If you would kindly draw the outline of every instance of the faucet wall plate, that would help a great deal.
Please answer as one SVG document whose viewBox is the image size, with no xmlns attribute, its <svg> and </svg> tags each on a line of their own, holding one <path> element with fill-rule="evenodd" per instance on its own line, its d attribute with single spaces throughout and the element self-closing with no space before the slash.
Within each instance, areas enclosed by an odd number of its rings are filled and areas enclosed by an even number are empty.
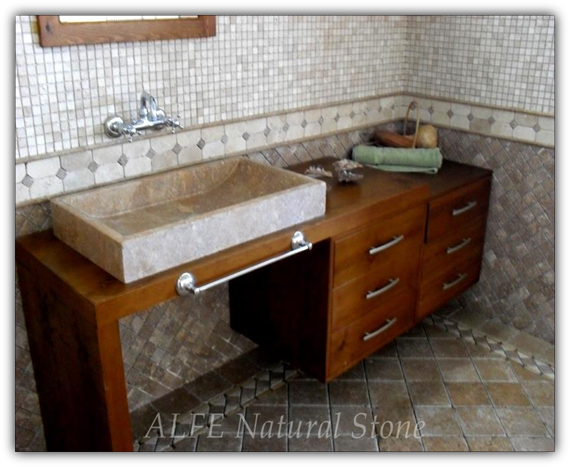
<svg viewBox="0 0 570 467">
<path fill-rule="evenodd" d="M 124 121 L 119 115 L 114 115 L 109 117 L 104 121 L 103 125 L 104 127 L 104 131 L 106 135 L 112 138 L 117 138 L 123 135 L 118 129 L 119 126 L 124 125 Z"/>
</svg>

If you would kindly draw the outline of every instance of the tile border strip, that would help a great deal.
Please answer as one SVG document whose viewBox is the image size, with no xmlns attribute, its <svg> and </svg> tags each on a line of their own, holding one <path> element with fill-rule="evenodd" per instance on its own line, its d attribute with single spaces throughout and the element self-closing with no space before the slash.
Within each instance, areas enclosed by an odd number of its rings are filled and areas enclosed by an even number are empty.
<svg viewBox="0 0 570 467">
<path fill-rule="evenodd" d="M 549 148 L 554 148 L 555 142 L 555 117 L 535 113 L 469 103 L 464 103 L 447 99 L 440 99 L 427 96 L 423 97 L 405 93 L 402 98 L 402 105 L 407 106 L 412 100 L 416 100 L 420 108 L 420 120 L 424 123 L 430 123 L 439 127 L 465 131 L 483 136 L 494 137 L 516 142 L 536 145 Z"/>
<path fill-rule="evenodd" d="M 455 99 L 441 96 L 412 92 L 404 92 L 403 94 L 414 98 L 427 99 L 453 103 L 466 105 L 470 106 L 487 108 L 495 110 L 501 110 L 537 116 L 554 118 L 556 114 L 529 110 L 522 108 L 501 106 L 460 99 Z"/>
<path fill-rule="evenodd" d="M 486 136 L 545 147 L 554 147 L 554 118 L 429 98 L 421 98 L 406 94 L 392 94 L 383 96 L 318 107 L 311 107 L 286 113 L 277 113 L 246 120 L 240 120 L 186 130 L 175 135 L 163 134 L 141 138 L 132 143 L 124 142 L 95 146 L 71 152 L 52 154 L 16 162 L 15 169 L 16 207 L 44 201 L 56 196 L 136 178 L 217 158 L 239 156 L 272 149 L 285 144 L 297 144 L 342 133 L 361 130 L 372 126 L 400 120 L 404 117 L 409 103 L 415 98 L 420 106 L 420 120 L 444 128 L 449 128 Z"/>
<path fill-rule="evenodd" d="M 318 104 L 293 108 L 288 110 L 263 113 L 234 119 L 222 120 L 215 122 L 204 123 L 185 126 L 184 130 L 179 130 L 178 134 L 207 128 L 246 122 L 258 119 L 284 115 L 291 113 L 303 112 L 350 104 L 356 104 L 372 100 L 394 97 L 400 97 L 404 94 L 401 92 L 390 92 L 381 94 L 346 100 L 334 101 L 324 104 Z M 125 144 L 118 140 L 109 139 L 104 143 L 97 143 L 92 145 L 76 148 L 65 149 L 60 151 L 24 157 L 16 158 L 16 163 L 24 163 L 56 156 L 62 156 L 77 153 L 82 151 L 114 146 L 118 144 Z M 166 133 L 155 133 L 151 131 L 142 135 L 137 137 L 136 141 L 151 139 L 164 135 Z"/>
<path fill-rule="evenodd" d="M 484 109 L 489 109 L 545 118 L 554 120 L 555 115 L 522 109 L 504 107 L 436 96 L 424 94 L 407 92 L 392 92 L 354 99 L 335 101 L 325 104 L 319 104 L 300 107 L 284 111 L 276 111 L 239 118 L 193 125 L 185 127 L 180 133 L 198 130 L 206 128 L 245 122 L 262 118 L 267 118 L 291 113 L 302 112 L 349 104 L 355 104 L 372 100 L 383 99 L 392 97 L 404 99 L 407 105 L 411 99 L 418 99 L 463 105 Z M 88 150 L 93 150 L 101 148 L 111 147 L 122 143 L 118 141 L 109 139 L 107 143 L 99 143 L 87 146 L 69 149 L 31 156 L 26 156 L 15 159 L 17 164 L 31 162 L 42 159 L 78 153 Z M 137 137 L 137 141 L 151 139 L 161 136 L 161 133 L 150 133 Z M 493 134 L 488 134 L 491 136 L 497 136 Z"/>
<path fill-rule="evenodd" d="M 482 332 L 472 328 L 464 323 L 452 321 L 448 316 L 440 316 L 436 313 L 428 317 L 423 322 L 426 324 L 433 325 L 462 339 L 472 344 L 481 346 L 492 352 L 499 354 L 505 359 L 518 364 L 535 374 L 554 380 L 555 376 L 555 372 L 554 367 L 532 355 L 525 352 L 513 346 L 489 336 Z"/>
<path fill-rule="evenodd" d="M 255 375 L 244 382 L 235 385 L 230 389 L 195 408 L 186 414 L 180 414 L 181 420 L 193 415 L 204 415 L 208 422 L 203 426 L 192 432 L 192 436 L 197 436 L 209 430 L 211 423 L 209 415 L 215 413 L 223 416 L 222 420 L 249 406 L 261 397 L 281 387 L 289 381 L 294 379 L 299 375 L 299 371 L 291 369 L 285 362 L 281 362 L 269 368 L 265 368 Z M 133 451 L 147 450 L 168 451 L 175 450 L 177 444 L 184 439 L 165 437 L 160 441 L 155 435 L 146 440 L 134 436 L 133 445 Z M 222 413 L 215 410 L 223 406 Z M 144 410 L 144 407 L 136 410 Z"/>
</svg>

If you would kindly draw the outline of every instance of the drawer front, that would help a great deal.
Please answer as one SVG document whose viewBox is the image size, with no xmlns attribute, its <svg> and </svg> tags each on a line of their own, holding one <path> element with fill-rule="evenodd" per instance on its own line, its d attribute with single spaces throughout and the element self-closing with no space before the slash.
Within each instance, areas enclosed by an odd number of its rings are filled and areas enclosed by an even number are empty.
<svg viewBox="0 0 570 467">
<path fill-rule="evenodd" d="M 376 223 L 355 233 L 342 238 L 335 242 L 334 287 L 338 286 L 370 271 L 382 268 L 391 269 L 396 262 L 413 262 L 417 261 L 423 240 L 423 236 L 426 214 L 426 206 L 422 205 L 416 208 Z"/>
<path fill-rule="evenodd" d="M 435 241 L 428 243 L 424 248 L 422 255 L 422 266 L 421 283 L 429 280 L 448 275 L 456 265 L 465 263 L 469 259 L 482 256 L 485 235 L 486 221 L 484 217 L 450 234 Z"/>
<path fill-rule="evenodd" d="M 381 313 L 371 312 L 349 325 L 331 334 L 328 359 L 329 367 L 327 379 L 333 378 L 349 368 L 359 361 L 382 347 L 410 328 L 413 323 L 415 301 L 413 294 L 404 294 L 395 297 L 389 302 L 389 306 L 383 308 Z"/>
<path fill-rule="evenodd" d="M 437 241 L 440 238 L 448 235 L 458 230 L 472 222 L 485 218 L 488 208 L 491 183 L 491 179 L 487 179 L 471 184 L 464 188 L 455 191 L 430 202 L 429 207 L 427 234 L 427 242 Z"/>
<path fill-rule="evenodd" d="M 445 275 L 428 281 L 422 281 L 420 288 L 419 298 L 416 316 L 417 320 L 421 319 L 432 312 L 436 310 L 452 298 L 463 292 L 472 285 L 478 281 L 479 277 L 481 261 L 481 257 L 479 256 L 467 261 L 456 265 Z"/>
<path fill-rule="evenodd" d="M 385 307 L 389 306 L 393 298 L 404 293 L 411 295 L 416 294 L 418 273 L 417 264 L 398 263 L 390 268 L 380 268 L 343 285 L 333 290 L 332 325 L 332 331 L 337 330 L 373 310 L 382 312 Z"/>
</svg>

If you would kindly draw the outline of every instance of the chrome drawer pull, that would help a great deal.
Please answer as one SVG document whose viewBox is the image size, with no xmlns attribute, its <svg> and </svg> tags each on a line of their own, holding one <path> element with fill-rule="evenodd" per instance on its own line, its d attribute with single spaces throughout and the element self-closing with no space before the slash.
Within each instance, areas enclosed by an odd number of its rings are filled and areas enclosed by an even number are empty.
<svg viewBox="0 0 570 467">
<path fill-rule="evenodd" d="M 467 277 L 467 274 L 463 273 L 462 273 L 458 275 L 457 279 L 453 280 L 454 281 L 444 283 L 443 286 L 443 290 L 448 290 L 448 289 L 453 287 L 458 284 L 462 281 Z"/>
<path fill-rule="evenodd" d="M 446 251 L 447 251 L 447 254 L 452 254 L 468 245 L 471 241 L 471 237 L 462 239 L 462 242 L 457 245 L 452 247 L 448 247 Z"/>
<path fill-rule="evenodd" d="M 366 295 L 366 299 L 371 299 L 376 297 L 386 292 L 391 289 L 395 286 L 400 282 L 400 278 L 395 278 L 397 279 L 390 279 L 388 283 L 384 286 L 372 291 L 369 291 Z"/>
<path fill-rule="evenodd" d="M 261 268 L 297 254 L 312 249 L 312 244 L 306 240 L 302 232 L 296 231 L 291 238 L 290 251 L 245 268 L 201 286 L 197 286 L 195 277 L 193 274 L 186 272 L 180 275 L 177 281 L 176 288 L 178 295 L 185 296 L 191 293 L 195 295 L 216 286 Z"/>
<path fill-rule="evenodd" d="M 455 209 L 452 211 L 452 215 L 455 216 L 460 215 L 470 210 L 476 206 L 477 205 L 477 201 L 469 201 L 465 206 L 461 208 Z"/>
<path fill-rule="evenodd" d="M 404 235 L 400 235 L 400 236 L 395 237 L 390 241 L 386 243 L 369 249 L 369 253 L 370 255 L 374 255 L 391 247 L 397 244 L 403 240 L 404 239 Z"/>
<path fill-rule="evenodd" d="M 372 332 L 366 332 L 362 338 L 363 341 L 367 341 L 377 336 L 387 330 L 391 327 L 397 322 L 397 318 L 393 318 L 387 320 L 386 324 L 376 330 Z"/>
</svg>

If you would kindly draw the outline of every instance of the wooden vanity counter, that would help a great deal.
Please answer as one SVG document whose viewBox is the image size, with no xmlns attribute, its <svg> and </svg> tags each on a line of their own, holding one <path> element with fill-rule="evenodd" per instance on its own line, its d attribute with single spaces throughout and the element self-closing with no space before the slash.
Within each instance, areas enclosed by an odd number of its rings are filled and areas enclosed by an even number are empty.
<svg viewBox="0 0 570 467">
<path fill-rule="evenodd" d="M 252 273 L 230 283 L 231 302 L 232 324 L 238 331 L 243 327 L 244 295 L 257 275 L 301 265 L 308 277 L 313 277 L 320 293 L 313 294 L 313 300 L 323 298 L 325 316 L 320 318 L 328 336 L 334 284 L 334 258 L 332 254 L 336 241 L 389 218 L 413 211 L 422 224 L 418 238 L 421 243 L 418 254 L 425 250 L 425 222 L 431 228 L 431 215 L 437 229 L 458 228 L 446 215 L 446 206 L 453 206 L 454 192 L 459 192 L 458 202 L 471 199 L 472 192 L 464 188 L 481 185 L 481 200 L 478 204 L 484 229 L 486 186 L 490 184 L 491 171 L 447 161 L 437 176 L 388 173 L 368 168 L 360 169 L 365 178 L 356 184 L 342 185 L 328 180 L 327 209 L 325 216 L 184 265 L 128 285 L 122 283 L 56 238 L 51 230 L 19 238 L 16 242 L 16 263 L 31 353 L 48 449 L 58 451 L 132 451 L 132 440 L 118 322 L 120 318 L 142 311 L 176 296 L 175 284 L 181 273 L 192 272 L 200 285 L 289 250 L 292 233 L 299 229 L 314 246 L 313 250 Z M 344 306 L 340 295 L 336 327 L 338 334 L 351 319 L 349 305 Z M 448 298 L 426 289 L 424 311 Z M 404 270 L 401 276 L 409 278 L 412 289 L 422 283 L 420 268 L 417 272 Z M 310 165 L 317 164 L 329 168 L 336 159 L 328 158 L 290 168 L 301 173 Z M 339 366 L 319 375 L 323 380 L 341 372 L 344 365 Z M 300 300 L 310 288 L 303 288 L 286 291 Z M 352 273 L 347 269 L 338 279 L 338 287 L 351 278 Z M 465 283 L 478 279 L 478 267 L 469 266 L 471 275 Z M 363 264 L 354 274 L 370 273 Z M 444 235 L 435 229 L 433 243 Z M 410 223 L 405 216 L 398 225 L 406 226 Z M 429 276 L 426 284 L 440 279 Z M 439 254 L 435 245 L 430 257 Z M 408 305 L 416 309 L 415 297 Z M 350 340 L 352 334 L 345 332 L 344 338 Z M 463 260 L 477 257 L 478 251 Z M 361 242 L 370 238 L 363 234 Z M 283 288 L 290 284 L 284 279 Z"/>
</svg>

